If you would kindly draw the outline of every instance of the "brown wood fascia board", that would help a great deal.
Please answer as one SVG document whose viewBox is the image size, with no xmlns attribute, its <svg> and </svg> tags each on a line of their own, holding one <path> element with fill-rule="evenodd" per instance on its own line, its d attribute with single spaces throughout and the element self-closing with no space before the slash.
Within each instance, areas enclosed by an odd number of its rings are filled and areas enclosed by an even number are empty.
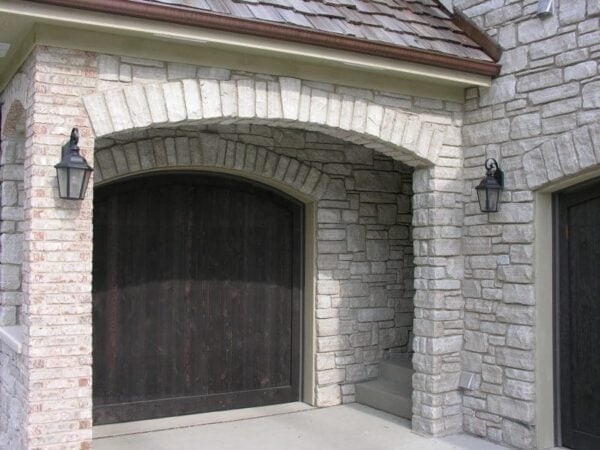
<svg viewBox="0 0 600 450">
<path fill-rule="evenodd" d="M 455 9 L 452 14 L 452 22 L 464 31 L 465 35 L 471 39 L 481 47 L 486 54 L 492 58 L 495 62 L 499 61 L 502 55 L 502 47 L 483 31 L 470 19 L 460 11 Z"/>
<path fill-rule="evenodd" d="M 139 18 L 199 27 L 230 32 L 235 32 L 268 38 L 312 45 L 428 65 L 494 77 L 500 74 L 500 66 L 493 62 L 481 61 L 422 50 L 369 41 L 317 31 L 307 30 L 298 27 L 255 21 L 178 7 L 119 0 L 27 0 L 32 2 Z"/>
</svg>

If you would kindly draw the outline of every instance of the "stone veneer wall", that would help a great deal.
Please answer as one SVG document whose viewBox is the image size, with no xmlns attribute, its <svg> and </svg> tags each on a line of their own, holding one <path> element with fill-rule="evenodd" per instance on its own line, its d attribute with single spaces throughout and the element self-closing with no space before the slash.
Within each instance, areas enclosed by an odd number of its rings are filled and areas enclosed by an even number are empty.
<svg viewBox="0 0 600 450">
<path fill-rule="evenodd" d="M 0 168 L 0 326 L 15 326 L 21 322 L 22 289 L 23 233 L 25 225 L 24 216 L 24 156 L 27 134 L 27 110 L 29 103 L 28 93 L 30 82 L 30 73 L 34 68 L 29 60 L 5 90 L 0 97 L 2 110 Z M 24 357 L 11 345 L 0 341 L 0 449 L 18 449 L 24 445 L 27 404 L 27 377 Z"/>
<path fill-rule="evenodd" d="M 23 184 L 23 163 L 24 139 L 22 131 L 2 140 L 2 153 L 0 157 L 0 209 L 1 220 L 0 225 L 0 326 L 15 326 L 20 321 L 19 312 L 22 301 L 21 283 L 22 274 L 23 208 L 24 197 Z M 21 444 L 24 415 L 23 401 L 25 397 L 22 355 L 18 354 L 6 343 L 0 342 L 0 448 L 19 448 Z"/>
<path fill-rule="evenodd" d="M 512 447 L 531 448 L 535 446 L 535 332 L 534 263 L 534 189 L 599 165 L 600 161 L 600 79 L 598 67 L 600 59 L 600 3 L 596 0 L 556 0 L 556 14 L 546 18 L 536 17 L 537 0 L 455 0 L 454 4 L 496 39 L 504 49 L 502 75 L 494 81 L 491 89 L 469 89 L 465 109 L 465 125 L 463 129 L 465 176 L 465 237 L 463 243 L 466 270 L 463 291 L 465 299 L 465 335 L 462 370 L 475 374 L 476 387 L 463 393 L 464 427 L 466 431 Z M 506 183 L 500 213 L 482 216 L 476 202 L 473 187 L 484 174 L 482 165 L 486 157 L 495 157 L 505 171 Z M 552 301 L 548 298 L 536 301 Z"/>
<path fill-rule="evenodd" d="M 414 329 L 413 428 L 419 432 L 440 435 L 462 431 L 461 397 L 458 390 L 463 329 L 463 301 L 460 281 L 463 277 L 463 260 L 461 249 L 463 208 L 462 157 L 461 143 L 462 105 L 445 101 L 283 77 L 112 55 L 98 55 L 98 94 L 84 99 L 97 134 L 101 136 L 125 129 L 147 126 L 149 122 L 177 122 L 186 119 L 231 123 L 240 121 L 316 130 L 362 145 L 418 168 L 413 175 L 413 227 L 415 266 Z M 149 104 L 151 115 L 141 105 Z M 318 280 L 318 286 L 330 281 Z M 124 105 L 130 110 L 121 114 Z"/>
<path fill-rule="evenodd" d="M 1 212 L 0 235 L 0 287 L 1 291 L 0 302 L 0 326 L 14 325 L 18 323 L 19 311 L 22 300 L 21 284 L 22 280 L 23 218 L 24 197 L 23 158 L 25 142 L 24 136 L 19 135 L 3 140 L 0 158 L 0 204 Z"/>
<path fill-rule="evenodd" d="M 316 252 L 316 274 L 318 278 L 315 321 L 317 338 L 316 359 L 316 400 L 319 407 L 354 401 L 354 384 L 377 376 L 379 361 L 394 354 L 407 352 L 413 320 L 413 274 L 411 224 L 412 169 L 366 148 L 344 142 L 320 133 L 257 125 L 216 125 L 172 128 L 156 128 L 146 131 L 119 135 L 114 139 L 99 139 L 96 145 L 96 182 L 162 168 L 185 169 L 196 167 L 232 169 L 241 176 L 249 174 L 291 186 L 298 191 L 308 182 L 315 187 L 310 196 L 316 198 L 317 245 Z"/>
<path fill-rule="evenodd" d="M 24 400 L 26 397 L 26 392 L 24 386 L 24 374 L 21 355 L 18 354 L 6 344 L 0 341 L 0 449 L 5 450 L 18 449 L 23 448 L 24 426 L 26 419 L 24 405 Z"/>
<path fill-rule="evenodd" d="M 25 181 L 22 325 L 23 329 L 23 410 L 28 412 L 21 420 L 13 414 L 23 430 L 9 429 L 16 447 L 85 449 L 91 447 L 91 314 L 92 190 L 81 203 L 57 199 L 54 166 L 73 126 L 80 127 L 82 154 L 92 162 L 95 136 L 113 133 L 97 127 L 118 122 L 121 132 L 146 119 L 148 111 L 135 102 L 150 92 L 154 101 L 165 102 L 164 92 L 181 93 L 179 81 L 162 83 L 186 77 L 186 87 L 195 88 L 196 98 L 185 96 L 187 106 L 207 108 L 213 121 L 228 124 L 240 120 L 231 114 L 252 108 L 240 131 L 249 123 L 308 129 L 304 144 L 324 151 L 324 145 L 335 145 L 334 152 L 341 154 L 339 142 L 314 140 L 316 128 L 345 140 L 344 149 L 360 146 L 374 149 L 372 171 L 390 172 L 390 161 L 379 153 L 417 167 L 412 176 L 414 279 L 414 331 L 413 428 L 421 433 L 448 434 L 462 430 L 462 405 L 458 389 L 462 343 L 464 302 L 462 298 L 463 258 L 461 251 L 463 215 L 462 151 L 461 146 L 462 105 L 450 102 L 279 77 L 108 55 L 38 46 L 26 64 L 31 68 L 24 166 Z M 348 174 L 325 174 L 349 192 L 347 200 L 324 199 L 349 203 L 330 207 L 332 217 L 347 209 L 365 224 L 365 256 L 368 260 L 367 240 L 372 240 L 371 249 L 378 252 L 382 243 L 376 221 L 390 213 L 394 204 L 388 199 L 361 202 L 366 206 L 353 211 L 361 196 L 350 178 L 359 179 L 355 173 Z M 152 104 L 166 119 L 155 121 L 164 127 L 197 121 L 198 110 L 187 111 L 185 104 L 174 105 L 176 98 L 170 96 L 166 115 L 164 105 Z M 351 363 L 341 355 L 335 369 L 323 370 L 323 397 L 342 400 L 336 390 L 341 366 Z M 344 277 L 348 260 L 338 256 L 339 269 L 323 269 L 325 277 L 316 281 L 326 304 L 327 291 L 333 284 L 328 275 Z M 83 99 L 112 102 L 109 118 L 91 114 Z M 334 246 L 341 229 L 323 223 L 321 237 L 326 246 Z M 236 89 L 245 95 L 250 93 L 255 104 L 236 103 Z M 384 273 L 359 274 L 371 283 Z M 322 171 L 336 162 L 313 161 L 312 166 L 323 164 Z M 351 386 L 343 392 L 345 402 L 351 400 Z M 134 86 L 127 99 L 121 89 L 126 86 Z M 337 311 L 345 315 L 350 309 L 340 303 Z M 332 317 L 322 317 L 324 330 L 336 321 L 325 322 Z M 369 270 L 380 271 L 380 261 L 374 261 Z M 338 341 L 337 337 L 323 336 L 324 343 Z M 373 301 L 378 302 L 381 289 L 375 289 Z M 198 99 L 198 86 L 208 95 Z M 272 129 L 275 150 L 278 130 Z M 224 129 L 213 129 L 213 133 L 226 134 Z M 393 168 L 405 168 L 398 162 L 393 162 Z M 363 327 L 374 329 L 375 320 Z M 283 101 L 284 93 L 295 101 Z M 397 211 L 407 210 L 396 202 Z M 236 131 L 238 143 L 243 134 Z"/>
</svg>

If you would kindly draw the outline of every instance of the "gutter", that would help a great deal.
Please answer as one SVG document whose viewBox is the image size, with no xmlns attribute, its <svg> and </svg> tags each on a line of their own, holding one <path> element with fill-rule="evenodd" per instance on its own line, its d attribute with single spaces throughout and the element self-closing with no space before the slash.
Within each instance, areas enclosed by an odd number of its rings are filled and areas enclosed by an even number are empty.
<svg viewBox="0 0 600 450">
<path fill-rule="evenodd" d="M 234 17 L 170 6 L 118 0 L 28 0 L 38 3 L 139 18 L 199 27 L 229 32 L 233 31 L 251 35 L 329 48 L 423 64 L 488 76 L 499 76 L 500 66 L 492 62 L 480 61 L 416 49 L 369 41 L 317 31 L 311 31 L 291 26 L 247 20 Z"/>
</svg>

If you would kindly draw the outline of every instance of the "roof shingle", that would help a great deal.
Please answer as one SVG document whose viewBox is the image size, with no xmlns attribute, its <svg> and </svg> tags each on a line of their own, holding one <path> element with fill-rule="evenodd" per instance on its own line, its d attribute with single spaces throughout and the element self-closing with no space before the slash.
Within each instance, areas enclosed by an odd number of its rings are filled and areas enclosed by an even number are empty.
<svg viewBox="0 0 600 450">
<path fill-rule="evenodd" d="M 493 62 L 492 58 L 460 28 L 454 24 L 445 9 L 435 0 L 242 0 L 135 0 L 136 2 L 162 4 L 191 9 L 248 20 L 282 25 L 339 35 L 351 36 L 359 39 L 415 49 L 486 62 Z"/>
</svg>

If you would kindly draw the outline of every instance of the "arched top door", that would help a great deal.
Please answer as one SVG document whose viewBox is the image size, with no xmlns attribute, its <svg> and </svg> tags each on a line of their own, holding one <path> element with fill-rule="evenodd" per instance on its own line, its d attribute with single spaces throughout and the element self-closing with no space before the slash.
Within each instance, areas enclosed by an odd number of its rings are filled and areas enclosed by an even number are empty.
<svg viewBox="0 0 600 450">
<path fill-rule="evenodd" d="M 97 189 L 94 206 L 93 309 L 94 395 L 95 422 L 99 424 L 287 402 L 299 400 L 302 240 L 302 204 L 284 195 L 254 183 L 221 175 L 196 173 L 153 175 L 113 184 Z"/>
</svg>

